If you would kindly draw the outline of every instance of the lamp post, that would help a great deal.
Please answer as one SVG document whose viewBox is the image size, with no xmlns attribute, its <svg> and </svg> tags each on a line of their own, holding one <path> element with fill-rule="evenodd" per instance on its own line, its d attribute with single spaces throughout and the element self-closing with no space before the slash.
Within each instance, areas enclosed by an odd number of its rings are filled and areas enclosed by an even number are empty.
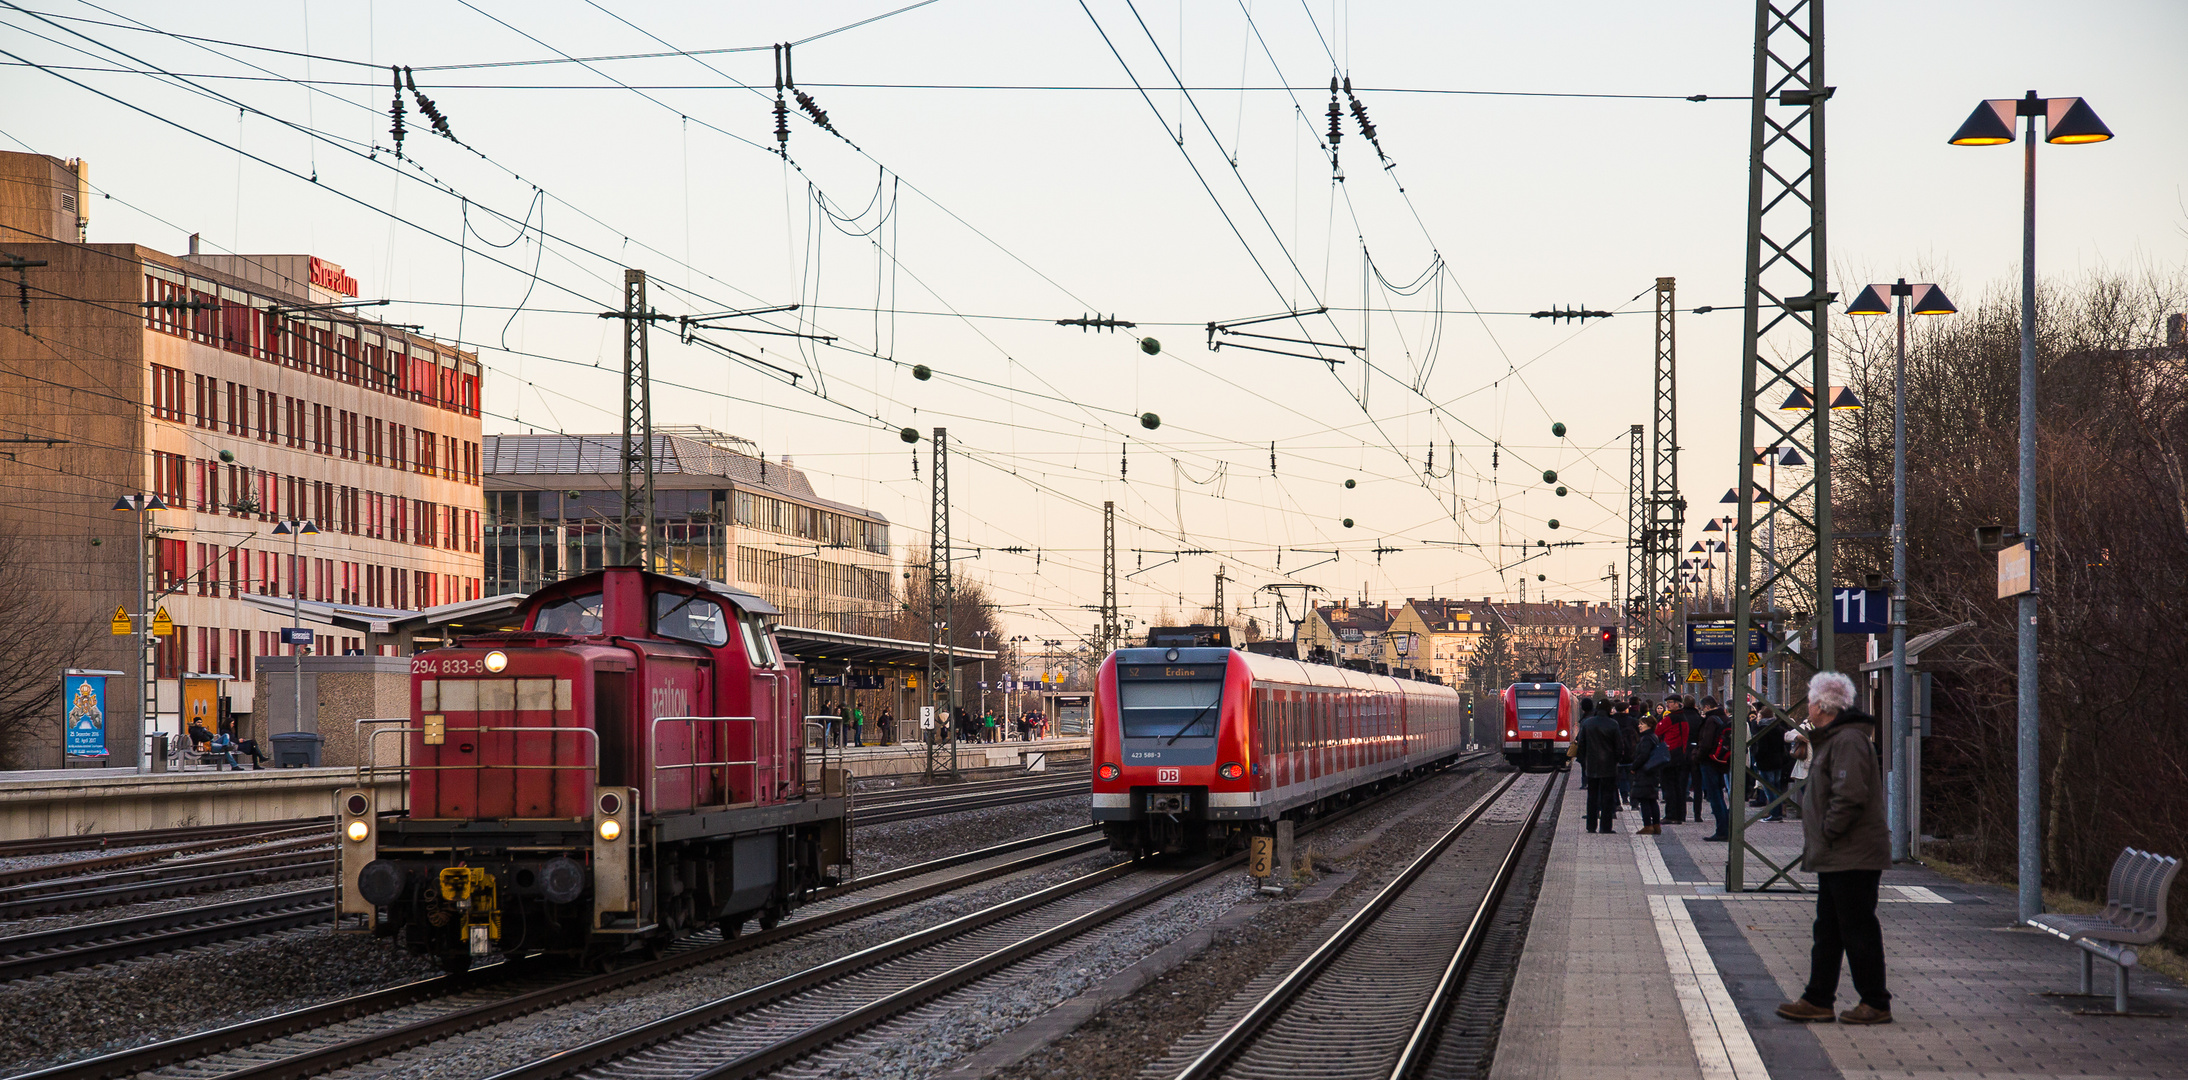
<svg viewBox="0 0 2188 1080">
<path fill-rule="evenodd" d="M 150 512 L 169 509 L 158 494 L 131 494 L 119 497 L 111 509 L 138 513 L 139 517 L 136 569 L 139 616 L 142 620 L 140 636 L 136 644 L 137 682 L 139 690 L 139 720 L 135 754 L 135 770 L 143 774 L 147 768 L 147 740 L 156 721 L 157 705 L 154 667 L 149 658 L 156 641 L 152 628 L 153 614 L 150 593 L 149 541 L 152 529 Z"/>
<path fill-rule="evenodd" d="M 1907 763 L 1914 760 L 1908 749 L 1911 738 L 1910 708 L 1911 686 L 1906 660 L 1907 614 L 1906 470 L 1907 466 L 1905 373 L 1907 318 L 1910 308 L 1918 315 L 1946 315 L 1958 311 L 1939 287 L 1929 284 L 1910 284 L 1903 278 L 1890 285 L 1868 284 L 1846 308 L 1849 315 L 1881 315 L 1896 312 L 1896 348 L 1893 419 L 1893 454 L 1892 592 L 1890 614 L 1893 659 L 1891 673 L 1891 770 L 1887 775 L 1887 802 L 1892 860 L 1907 860 L 1911 845 L 1908 809 L 1909 785 L 1920 781 L 1909 777 Z"/>
<path fill-rule="evenodd" d="M 284 632 L 284 639 L 301 638 L 302 634 L 291 634 L 301 630 L 301 589 L 304 577 L 300 555 L 301 535 L 317 535 L 319 531 L 311 520 L 283 520 L 278 522 L 273 530 L 273 535 L 291 535 L 292 541 L 291 582 L 292 590 L 292 626 Z M 302 732 L 301 693 L 301 652 L 302 640 L 286 640 L 285 644 L 291 644 L 292 678 L 294 693 L 294 711 L 292 715 L 292 731 Z"/>
<path fill-rule="evenodd" d="M 980 669 L 980 691 L 979 704 L 982 721 L 988 715 L 989 671 L 987 658 L 982 658 Z M 973 632 L 978 643 L 978 648 L 985 650 L 985 640 L 994 632 L 986 629 L 975 629 Z"/>
<path fill-rule="evenodd" d="M 2017 597 L 2017 688 L 2018 918 L 2023 923 L 2042 912 L 2039 823 L 2038 597 L 2033 566 L 2037 549 L 2035 299 L 2036 118 L 2046 118 L 2046 142 L 2068 145 L 2106 141 L 2113 135 L 2080 97 L 2039 98 L 2033 90 L 2020 99 L 1988 99 L 1981 103 L 1949 141 L 1958 146 L 2003 145 L 2015 140 L 2014 119 L 2027 117 L 2027 139 L 2024 155 L 2023 257 L 2021 313 L 2018 530 L 2031 564 L 2030 589 Z"/>
</svg>

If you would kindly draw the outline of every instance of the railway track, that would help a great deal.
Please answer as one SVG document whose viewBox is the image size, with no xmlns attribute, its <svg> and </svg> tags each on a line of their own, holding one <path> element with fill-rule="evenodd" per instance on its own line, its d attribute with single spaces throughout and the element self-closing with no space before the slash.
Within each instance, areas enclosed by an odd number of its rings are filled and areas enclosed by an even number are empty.
<svg viewBox="0 0 2188 1080">
<path fill-rule="evenodd" d="M 1408 1077 L 1420 1074 L 1433 1054 L 1444 1017 L 1465 985 L 1470 969 L 1545 806 L 1565 781 L 1563 773 L 1513 776 L 1474 806 L 1445 834 L 1303 959 L 1274 979 L 1257 998 L 1219 1010 L 1200 1035 L 1183 1041 L 1159 1072 L 1176 1080 L 1345 1077 Z"/>
<path fill-rule="evenodd" d="M 334 916 L 335 889 L 314 888 L 255 898 L 218 903 L 0 938 L 0 982 L 283 930 L 315 923 L 331 923 Z"/>
<path fill-rule="evenodd" d="M 734 994 L 495 1075 L 491 1080 L 548 1080 L 559 1077 L 674 1076 L 705 1080 L 745 1080 L 799 1061 L 801 1070 L 825 1073 L 845 1066 L 839 1057 L 859 1052 L 858 1043 L 888 1038 L 886 1031 L 871 1031 L 938 999 L 1005 973 L 1041 954 L 1238 867 L 1246 857 L 1237 854 L 1188 869 L 1138 862 L 1111 867 L 767 984 Z M 1372 800 L 1320 818 L 1301 832 L 1312 832 L 1381 800 Z"/>
<path fill-rule="evenodd" d="M 1083 794 L 1088 790 L 1089 775 L 1081 769 L 1071 773 L 1032 780 L 1018 779 L 900 790 L 878 795 L 854 796 L 854 819 L 857 824 L 875 824 Z"/>
<path fill-rule="evenodd" d="M 17 919 L 332 875 L 336 864 L 331 837 L 323 835 L 296 839 L 223 858 L 191 859 L 0 887 L 0 919 Z"/>
<path fill-rule="evenodd" d="M 826 892 L 777 928 L 724 942 L 702 935 L 687 939 L 668 955 L 605 974 L 571 978 L 530 957 L 481 968 L 464 975 L 437 977 L 31 1073 L 14 1080 L 102 1080 L 185 1063 L 191 1075 L 243 1078 L 305 1077 L 371 1060 L 480 1027 L 674 973 L 869 916 L 1007 874 L 1098 850 L 1107 843 L 1089 827 L 1035 836 L 877 874 Z M 959 867 L 971 868 L 936 880 L 918 880 Z"/>
<path fill-rule="evenodd" d="M 182 828 L 64 836 L 0 842 L 0 858 L 91 850 L 187 843 L 191 841 L 244 837 L 264 837 L 288 831 L 307 829 L 332 830 L 332 817 L 188 827 Z M 165 856 L 151 852 L 153 858 Z"/>
</svg>

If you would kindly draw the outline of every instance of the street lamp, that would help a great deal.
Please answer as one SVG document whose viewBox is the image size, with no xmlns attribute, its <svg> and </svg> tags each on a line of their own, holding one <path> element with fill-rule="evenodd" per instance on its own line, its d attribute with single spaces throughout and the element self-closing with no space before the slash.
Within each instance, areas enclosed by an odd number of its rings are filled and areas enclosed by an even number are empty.
<svg viewBox="0 0 2188 1080">
<path fill-rule="evenodd" d="M 2106 141 L 2113 135 L 2080 97 L 2040 98 L 2030 90 L 2023 99 L 1992 99 L 1982 102 L 1949 141 L 1960 146 L 2002 145 L 2014 141 L 2014 119 L 2027 117 L 2027 141 L 2024 154 L 2024 180 L 2019 443 L 2019 532 L 2032 565 L 2037 550 L 2035 304 L 2035 259 L 2036 118 L 2045 117 L 2048 142 L 2067 145 Z M 2041 859 L 2038 817 L 2039 739 L 2037 626 L 2038 600 L 2032 572 L 2029 589 L 2017 598 L 2017 686 L 2018 918 L 2023 923 L 2041 913 Z"/>
<path fill-rule="evenodd" d="M 1893 658 L 1891 677 L 1891 759 L 1895 767 L 1887 774 L 1887 800 L 1892 858 L 1897 861 L 1908 859 L 1912 840 L 1909 834 L 1907 762 L 1913 759 L 1907 752 L 1911 734 L 1910 711 L 1911 684 L 1906 662 L 1906 416 L 1905 373 L 1907 316 L 1911 307 L 1916 315 L 1947 315 L 1958 310 L 1937 285 L 1909 283 L 1903 277 L 1891 285 L 1868 284 L 1846 308 L 1849 315 L 1878 315 L 1896 313 L 1896 363 L 1894 380 L 1892 574 L 1894 583 L 1890 611 Z"/>
<path fill-rule="evenodd" d="M 291 581 L 292 589 L 292 627 L 284 631 L 284 643 L 292 646 L 292 677 L 294 688 L 294 712 L 292 716 L 292 731 L 302 732 L 301 693 L 301 652 L 296 650 L 306 644 L 304 629 L 301 625 L 301 589 L 304 578 L 300 556 L 301 535 L 316 535 L 320 532 L 311 520 L 281 520 L 272 531 L 274 535 L 290 535 L 292 539 Z"/>
<path fill-rule="evenodd" d="M 130 494 L 119 497 L 111 510 L 136 512 L 140 519 L 136 568 L 142 633 L 137 643 L 137 680 L 139 691 L 139 727 L 135 757 L 137 772 L 146 772 L 147 740 L 156 721 L 157 703 L 156 688 L 153 684 L 154 669 L 148 656 L 156 641 L 152 628 L 153 611 L 151 606 L 148 546 L 152 529 L 150 512 L 169 509 L 158 494 Z"/>
</svg>

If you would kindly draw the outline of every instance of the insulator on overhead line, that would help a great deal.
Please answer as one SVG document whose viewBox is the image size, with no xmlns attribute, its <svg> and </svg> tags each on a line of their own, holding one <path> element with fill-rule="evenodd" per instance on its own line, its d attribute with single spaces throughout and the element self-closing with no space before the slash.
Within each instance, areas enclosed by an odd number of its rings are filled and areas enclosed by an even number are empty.
<svg viewBox="0 0 2188 1080">
<path fill-rule="evenodd" d="M 1328 120 L 1328 140 L 1333 151 L 1337 148 L 1343 136 L 1341 121 L 1343 114 L 1339 101 L 1340 80 L 1333 75 L 1330 86 L 1331 96 L 1327 112 Z"/>
<path fill-rule="evenodd" d="M 773 109 L 775 120 L 775 135 L 781 155 L 787 156 L 787 142 L 790 133 L 787 121 L 787 105 L 782 95 L 778 93 Z"/>
<path fill-rule="evenodd" d="M 393 100 L 390 111 L 392 122 L 390 132 L 393 140 L 395 155 L 399 161 L 403 156 L 403 143 L 405 136 L 402 70 L 399 65 L 391 65 L 391 77 L 393 85 Z"/>
</svg>

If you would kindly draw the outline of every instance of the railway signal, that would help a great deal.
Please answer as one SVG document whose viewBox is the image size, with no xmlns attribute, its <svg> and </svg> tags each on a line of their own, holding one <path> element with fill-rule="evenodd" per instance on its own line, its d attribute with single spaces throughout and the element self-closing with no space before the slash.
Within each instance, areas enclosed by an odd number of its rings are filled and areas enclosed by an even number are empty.
<svg viewBox="0 0 2188 1080">
<path fill-rule="evenodd" d="M 1618 647 L 1618 634 L 1616 626 L 1601 626 L 1599 630 L 1599 638 L 1602 654 L 1607 655 L 1615 655 Z"/>
</svg>

